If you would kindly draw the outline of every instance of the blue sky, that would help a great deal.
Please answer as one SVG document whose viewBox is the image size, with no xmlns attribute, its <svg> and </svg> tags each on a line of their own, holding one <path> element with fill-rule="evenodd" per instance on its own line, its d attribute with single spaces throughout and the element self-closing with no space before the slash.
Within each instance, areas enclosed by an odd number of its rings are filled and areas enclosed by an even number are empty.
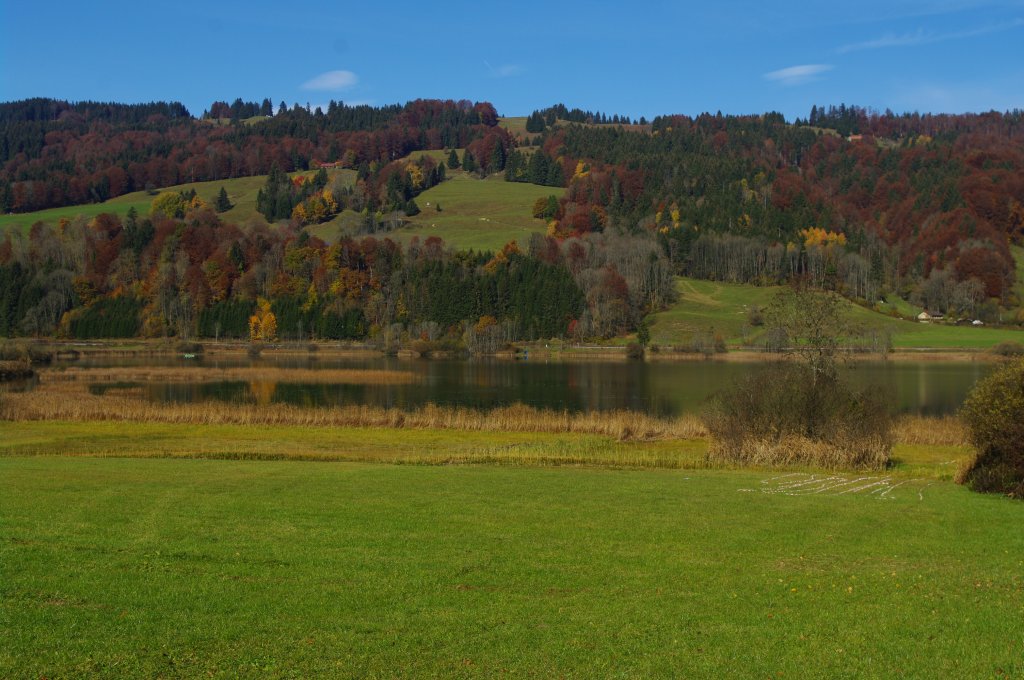
<svg viewBox="0 0 1024 680">
<path fill-rule="evenodd" d="M 957 112 L 1024 108 L 1024 0 L 997 2 L 966 0 L 863 0 L 857 3 L 743 2 L 716 3 L 624 2 L 371 2 L 297 3 L 222 0 L 218 2 L 0 2 L 0 101 L 34 96 L 123 101 L 178 100 L 198 115 L 216 99 L 272 100 L 315 105 L 335 100 L 383 104 L 423 97 L 488 100 L 504 115 L 522 115 L 554 103 L 639 117 L 670 113 L 782 111 L 789 119 L 806 116 L 812 104 L 849 103 L 898 111 Z"/>
</svg>

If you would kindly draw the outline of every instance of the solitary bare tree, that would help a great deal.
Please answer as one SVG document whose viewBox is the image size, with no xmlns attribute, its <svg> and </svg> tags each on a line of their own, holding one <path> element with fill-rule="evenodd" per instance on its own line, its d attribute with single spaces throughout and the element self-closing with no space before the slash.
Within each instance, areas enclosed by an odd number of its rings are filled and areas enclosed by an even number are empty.
<svg viewBox="0 0 1024 680">
<path fill-rule="evenodd" d="M 786 339 L 786 351 L 795 355 L 811 369 L 812 381 L 817 382 L 836 378 L 843 340 L 848 338 L 853 329 L 843 313 L 843 299 L 837 294 L 829 291 L 815 290 L 801 284 L 797 284 L 780 292 L 768 307 L 767 315 L 769 327 L 784 331 Z"/>
</svg>

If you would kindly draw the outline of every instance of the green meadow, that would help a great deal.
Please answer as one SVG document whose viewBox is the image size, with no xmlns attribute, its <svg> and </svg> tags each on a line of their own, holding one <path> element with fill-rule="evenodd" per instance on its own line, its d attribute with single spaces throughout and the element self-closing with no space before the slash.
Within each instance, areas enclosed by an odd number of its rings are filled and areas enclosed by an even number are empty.
<svg viewBox="0 0 1024 680">
<path fill-rule="evenodd" d="M 73 219 L 80 216 L 90 218 L 102 213 L 112 213 L 124 217 L 132 207 L 141 215 L 148 215 L 155 195 L 141 190 L 111 199 L 106 202 L 56 208 L 28 213 L 0 215 L 0 230 L 15 227 L 26 231 L 38 221 L 54 225 L 61 219 Z M 194 190 L 199 197 L 208 203 L 213 204 L 221 188 L 227 192 L 233 207 L 221 215 L 223 219 L 230 222 L 241 223 L 260 216 L 256 209 L 256 196 L 266 183 L 266 176 L 247 177 L 205 182 L 188 183 L 159 189 L 158 192 Z M 331 170 L 331 176 L 340 173 L 349 181 L 354 182 L 355 172 L 350 170 Z M 310 175 L 312 171 L 303 171 L 292 175 Z"/>
<path fill-rule="evenodd" d="M 732 346 L 741 346 L 744 340 L 755 340 L 761 331 L 749 323 L 749 309 L 754 306 L 766 308 L 780 288 L 776 287 L 762 287 L 677 277 L 677 301 L 667 309 L 648 317 L 652 342 L 666 346 L 686 345 L 696 332 L 711 331 L 721 334 Z M 860 325 L 887 330 L 892 333 L 893 345 L 896 349 L 984 350 L 1004 341 L 1024 342 L 1024 332 L 1017 329 L 927 324 L 895 318 L 860 307 L 851 302 L 847 305 L 850 317 Z M 914 309 L 903 303 L 910 312 Z"/>
<path fill-rule="evenodd" d="M 406 243 L 415 235 L 422 241 L 432 236 L 439 236 L 448 244 L 460 249 L 497 250 L 513 239 L 525 247 L 532 233 L 542 233 L 547 229 L 544 221 L 532 217 L 532 207 L 537 198 L 563 194 L 565 189 L 521 183 L 505 182 L 500 176 L 482 180 L 473 178 L 459 172 L 445 182 L 422 193 L 415 200 L 422 212 L 410 219 L 410 224 L 389 235 Z M 441 212 L 435 209 L 440 204 Z"/>
<path fill-rule="evenodd" d="M 886 485 L 863 488 L 871 480 L 820 482 L 805 474 L 694 470 L 621 470 L 586 467 L 429 466 L 279 461 L 135 459 L 64 456 L 0 456 L 0 677 L 490 677 L 500 675 L 540 677 L 1014 677 L 1024 674 L 1024 531 L 1024 503 L 977 495 L 947 482 L 896 476 Z"/>
</svg>

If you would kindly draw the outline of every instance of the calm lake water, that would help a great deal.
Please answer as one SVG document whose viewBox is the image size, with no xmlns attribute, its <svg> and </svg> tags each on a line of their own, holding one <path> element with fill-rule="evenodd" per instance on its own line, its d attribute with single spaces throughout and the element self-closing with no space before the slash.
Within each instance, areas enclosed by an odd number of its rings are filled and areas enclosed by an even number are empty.
<svg viewBox="0 0 1024 680">
<path fill-rule="evenodd" d="M 744 373 L 760 369 L 761 364 L 706 361 L 657 362 L 588 362 L 480 360 L 410 360 L 387 358 L 364 360 L 321 359 L 315 356 L 297 358 L 256 360 L 208 358 L 195 360 L 154 359 L 75 362 L 78 366 L 172 365 L 193 366 L 262 366 L 278 368 L 365 368 L 410 371 L 418 377 L 413 383 L 400 385 L 323 385 L 264 381 L 199 384 L 148 384 L 143 387 L 149 400 L 169 402 L 197 402 L 219 400 L 240 403 L 287 403 L 306 406 L 362 404 L 411 409 L 430 402 L 441 405 L 487 408 L 521 402 L 535 407 L 570 411 L 637 410 L 664 417 L 699 410 L 705 399 Z M 899 362 L 857 362 L 844 371 L 857 386 L 873 385 L 889 394 L 900 412 L 937 416 L 955 412 L 972 386 L 995 366 L 981 362 Z"/>
</svg>

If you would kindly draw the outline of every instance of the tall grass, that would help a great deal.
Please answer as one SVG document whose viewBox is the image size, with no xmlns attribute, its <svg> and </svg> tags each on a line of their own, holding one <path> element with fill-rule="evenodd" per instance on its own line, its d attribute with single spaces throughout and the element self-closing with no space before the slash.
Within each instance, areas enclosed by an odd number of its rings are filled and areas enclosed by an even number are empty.
<svg viewBox="0 0 1024 680">
<path fill-rule="evenodd" d="M 968 432 L 962 420 L 954 416 L 931 417 L 915 416 L 903 416 L 896 419 L 894 425 L 894 437 L 897 442 L 903 444 L 913 444 L 937 446 L 969 446 Z"/>
<path fill-rule="evenodd" d="M 27 360 L 23 361 L 6 361 L 0 360 L 0 381 L 7 380 L 16 380 L 31 377 L 34 373 L 30 363 Z"/>
<path fill-rule="evenodd" d="M 859 438 L 855 441 L 838 438 L 826 440 L 793 434 L 787 434 L 777 439 L 762 436 L 750 437 L 724 442 L 716 441 L 708 451 L 709 462 L 741 467 L 809 467 L 833 470 L 851 469 L 866 470 L 881 470 L 889 465 L 892 441 L 882 435 Z"/>
<path fill-rule="evenodd" d="M 667 420 L 632 411 L 578 413 L 540 409 L 519 404 L 487 410 L 436 406 L 431 404 L 412 410 L 359 405 L 308 408 L 284 404 L 244 405 L 216 402 L 186 404 L 149 402 L 142 397 L 141 390 L 108 390 L 103 395 L 90 394 L 84 382 L 46 382 L 33 391 L 8 395 L 0 405 L 0 419 L 12 421 L 56 420 L 75 421 L 126 421 L 195 424 L 296 425 L 311 427 L 359 427 L 565 433 L 598 434 L 622 440 L 690 439 L 706 437 L 706 431 L 694 415 Z"/>
<path fill-rule="evenodd" d="M 417 375 L 409 371 L 366 369 L 314 369 L 255 367 L 142 367 L 85 368 L 73 367 L 57 371 L 47 371 L 40 374 L 40 382 L 53 383 L 78 381 L 98 383 L 149 382 L 172 382 L 205 383 L 231 381 L 324 384 L 346 383 L 351 384 L 407 384 L 417 381 Z"/>
<path fill-rule="evenodd" d="M 479 410 L 428 405 L 412 410 L 366 406 L 323 407 L 313 408 L 283 404 L 249 405 L 214 402 L 166 404 L 146 401 L 142 388 L 110 389 L 101 394 L 91 394 L 83 380 L 49 381 L 28 392 L 6 394 L 0 402 L 0 419 L 11 421 L 65 420 L 70 421 L 124 421 L 197 424 L 268 424 L 328 427 L 344 426 L 431 429 L 460 429 L 473 431 L 568 432 L 605 435 L 624 440 L 705 439 L 710 435 L 697 415 L 684 415 L 671 419 L 657 418 L 633 411 L 578 413 L 535 408 L 520 404 L 488 410 Z M 893 436 L 895 443 L 931 446 L 969 446 L 966 429 L 960 419 L 950 416 L 936 418 L 910 415 L 894 419 Z M 767 451 L 759 451 L 756 458 L 775 457 L 781 464 L 801 462 L 808 443 L 788 439 L 777 445 L 778 450 L 769 456 Z"/>
</svg>

